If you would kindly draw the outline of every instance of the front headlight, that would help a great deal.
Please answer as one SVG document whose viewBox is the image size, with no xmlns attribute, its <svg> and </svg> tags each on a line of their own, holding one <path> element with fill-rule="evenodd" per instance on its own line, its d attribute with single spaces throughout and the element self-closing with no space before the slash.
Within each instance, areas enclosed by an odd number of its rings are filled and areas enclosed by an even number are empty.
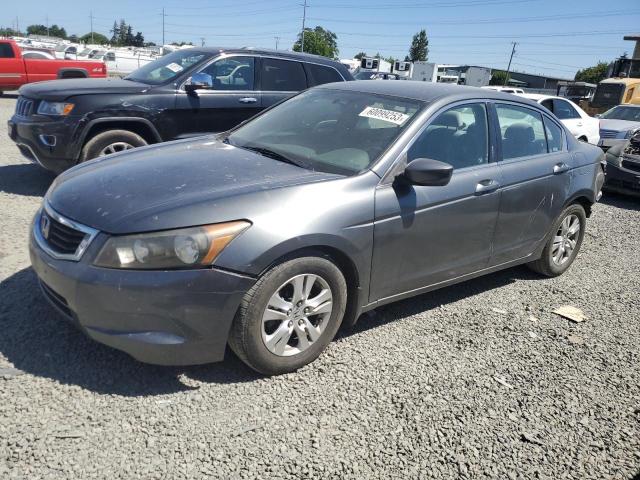
<svg viewBox="0 0 640 480">
<path fill-rule="evenodd" d="M 195 268 L 211 265 L 215 259 L 230 242 L 252 224 L 246 221 L 234 221 L 227 223 L 150 233 L 111 237 L 103 247 L 95 260 L 94 264 L 101 267 L 128 269 L 158 269 Z"/>
<path fill-rule="evenodd" d="M 640 132 L 640 129 L 634 129 L 627 131 L 627 132 L 624 138 L 626 139 L 630 139 L 632 137 L 637 133 Z"/>
<path fill-rule="evenodd" d="M 65 116 L 69 114 L 73 109 L 75 105 L 73 103 L 57 102 L 53 102 L 41 101 L 38 108 L 37 113 L 44 115 L 50 115 Z"/>
</svg>

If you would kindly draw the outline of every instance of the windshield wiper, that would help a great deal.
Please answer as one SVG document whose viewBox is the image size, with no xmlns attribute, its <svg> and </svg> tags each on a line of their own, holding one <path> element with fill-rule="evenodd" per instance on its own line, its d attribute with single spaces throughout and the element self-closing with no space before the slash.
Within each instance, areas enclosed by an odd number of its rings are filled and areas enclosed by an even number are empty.
<svg viewBox="0 0 640 480">
<path fill-rule="evenodd" d="M 269 158 L 287 163 L 303 168 L 310 168 L 301 162 L 295 160 L 285 156 L 279 153 L 264 147 L 244 146 L 237 146 L 240 148 L 252 151 L 259 154 Z"/>
</svg>

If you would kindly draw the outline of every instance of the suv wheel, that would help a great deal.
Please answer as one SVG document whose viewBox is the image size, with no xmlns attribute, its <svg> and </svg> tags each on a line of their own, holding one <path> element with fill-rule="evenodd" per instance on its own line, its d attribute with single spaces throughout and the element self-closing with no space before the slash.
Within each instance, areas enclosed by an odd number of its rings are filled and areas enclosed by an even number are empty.
<svg viewBox="0 0 640 480">
<path fill-rule="evenodd" d="M 551 233 L 542 254 L 541 258 L 528 264 L 531 269 L 543 275 L 551 277 L 560 275 L 566 271 L 572 263 L 577 255 L 583 241 L 586 224 L 586 216 L 584 208 L 578 204 L 573 204 L 565 208 L 552 227 Z"/>
<path fill-rule="evenodd" d="M 334 337 L 342 321 L 346 307 L 347 289 L 344 277 L 335 264 L 325 258 L 315 257 L 303 257 L 288 261 L 273 268 L 262 276 L 244 297 L 231 329 L 229 340 L 230 348 L 249 366 L 260 373 L 271 375 L 292 372 L 315 360 Z"/>
<path fill-rule="evenodd" d="M 140 136 L 132 132 L 125 130 L 109 130 L 98 134 L 89 140 L 85 145 L 82 151 L 80 161 L 83 162 L 99 157 L 104 156 L 138 147 L 147 145 L 147 142 Z"/>
</svg>

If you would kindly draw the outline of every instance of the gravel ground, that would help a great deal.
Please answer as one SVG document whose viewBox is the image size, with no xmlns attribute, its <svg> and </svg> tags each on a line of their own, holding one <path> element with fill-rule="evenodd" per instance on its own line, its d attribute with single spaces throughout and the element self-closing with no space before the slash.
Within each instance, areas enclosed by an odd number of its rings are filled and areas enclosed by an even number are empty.
<svg viewBox="0 0 640 480">
<path fill-rule="evenodd" d="M 522 268 L 512 269 L 386 307 L 363 318 L 353 331 L 343 332 L 318 361 L 296 373 L 274 378 L 260 378 L 230 354 L 222 364 L 185 368 L 161 368 L 138 363 L 125 355 L 90 341 L 60 319 L 41 297 L 26 255 L 28 225 L 53 177 L 23 159 L 3 132 L 0 145 L 0 478 L 145 478 L 371 478 L 640 479 L 640 247 L 640 201 L 609 195 L 594 210 L 580 256 L 565 276 L 545 280 Z M 589 319 L 574 324 L 551 313 L 562 304 L 581 308 Z M 0 99 L 0 125 L 11 115 L 16 97 Z"/>
</svg>

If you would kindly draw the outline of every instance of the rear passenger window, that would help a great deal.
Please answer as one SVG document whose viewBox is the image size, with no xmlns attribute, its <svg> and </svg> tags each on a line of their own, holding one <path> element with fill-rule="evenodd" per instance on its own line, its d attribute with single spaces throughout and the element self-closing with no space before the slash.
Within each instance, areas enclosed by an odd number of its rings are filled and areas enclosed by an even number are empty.
<svg viewBox="0 0 640 480">
<path fill-rule="evenodd" d="M 12 48 L 10 44 L 6 43 L 0 43 L 0 58 L 14 58 L 14 53 Z"/>
<path fill-rule="evenodd" d="M 562 151 L 563 141 L 562 133 L 562 129 L 554 122 L 546 118 L 544 120 L 546 131 L 549 152 L 557 152 Z"/>
<path fill-rule="evenodd" d="M 264 91 L 300 91 L 307 88 L 306 76 L 301 62 L 274 59 L 268 58 L 262 58 L 261 83 L 261 89 Z"/>
<path fill-rule="evenodd" d="M 337 70 L 331 67 L 328 67 L 315 64 L 304 64 L 309 78 L 309 86 L 314 86 L 334 82 L 339 82 L 344 80 L 340 75 Z"/>
<path fill-rule="evenodd" d="M 496 107 L 500 128 L 502 140 L 502 156 L 504 160 L 542 154 L 547 152 L 547 147 L 545 134 L 541 114 L 533 110 L 526 108 L 513 105 L 497 104 Z"/>
<path fill-rule="evenodd" d="M 484 104 L 474 104 L 455 107 L 442 113 L 435 118 L 409 149 L 408 154 L 408 162 L 417 158 L 426 158 L 438 160 L 450 164 L 456 169 L 484 164 L 488 163 L 488 139 L 486 110 Z"/>
</svg>

